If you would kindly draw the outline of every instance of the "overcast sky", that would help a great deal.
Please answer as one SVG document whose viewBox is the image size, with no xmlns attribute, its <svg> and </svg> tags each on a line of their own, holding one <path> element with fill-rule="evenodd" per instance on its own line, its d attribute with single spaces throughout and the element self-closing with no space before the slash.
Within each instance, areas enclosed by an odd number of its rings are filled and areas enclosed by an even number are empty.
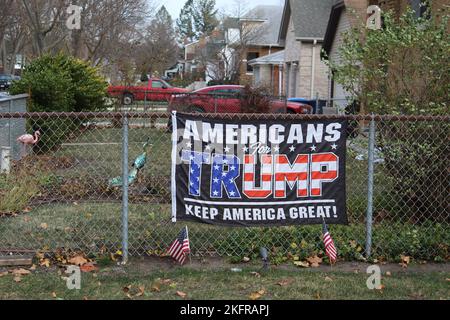
<svg viewBox="0 0 450 320">
<path fill-rule="evenodd" d="M 221 11 L 223 10 L 227 12 L 235 12 L 235 8 L 237 7 L 237 3 L 244 4 L 244 6 L 250 8 L 254 7 L 258 5 L 284 5 L 285 0 L 216 0 L 216 7 Z M 181 9 L 186 1 L 187 0 L 161 0 L 157 1 L 162 4 L 160 5 L 165 5 L 174 20 L 178 18 Z"/>
</svg>

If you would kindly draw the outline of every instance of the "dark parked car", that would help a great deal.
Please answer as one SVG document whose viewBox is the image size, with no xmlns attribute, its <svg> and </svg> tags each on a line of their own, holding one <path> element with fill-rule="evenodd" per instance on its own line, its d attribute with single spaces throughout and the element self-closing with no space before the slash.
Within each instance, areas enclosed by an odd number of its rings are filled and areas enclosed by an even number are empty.
<svg viewBox="0 0 450 320">
<path fill-rule="evenodd" d="M 7 90 L 11 86 L 13 79 L 11 75 L 1 74 L 0 75 L 0 90 Z"/>
<path fill-rule="evenodd" d="M 173 95 L 169 103 L 169 111 L 175 110 L 196 113 L 243 113 L 243 104 L 247 101 L 245 97 L 245 87 L 238 85 L 219 85 L 203 88 L 190 93 Z M 301 103 L 288 102 L 272 97 L 268 97 L 269 110 L 273 113 L 311 114 L 312 106 Z"/>
</svg>

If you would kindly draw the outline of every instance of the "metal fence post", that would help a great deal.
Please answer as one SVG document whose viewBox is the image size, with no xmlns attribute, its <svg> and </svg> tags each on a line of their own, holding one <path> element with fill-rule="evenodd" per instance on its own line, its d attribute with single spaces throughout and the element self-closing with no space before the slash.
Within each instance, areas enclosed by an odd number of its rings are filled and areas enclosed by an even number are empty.
<svg viewBox="0 0 450 320">
<path fill-rule="evenodd" d="M 366 258 L 369 258 L 371 254 L 372 239 L 373 207 L 373 200 L 374 178 L 374 163 L 375 141 L 375 121 L 372 113 L 372 118 L 370 123 L 369 134 L 368 157 L 368 198 L 367 202 L 366 223 L 366 244 L 365 246 Z"/>
<path fill-rule="evenodd" d="M 0 146 L 0 154 L 1 158 L 0 163 L 0 173 L 4 173 L 9 174 L 10 172 L 10 163 L 11 151 L 11 147 L 2 146 L 1 148 Z"/>
<path fill-rule="evenodd" d="M 122 237 L 122 248 L 123 258 L 122 263 L 126 264 L 128 260 L 128 183 L 129 183 L 128 179 L 129 175 L 128 166 L 128 117 L 126 113 L 123 116 L 123 124 L 122 147 L 122 170 L 123 174 L 122 183 Z"/>
<path fill-rule="evenodd" d="M 319 92 L 316 92 L 316 98 L 315 96 L 316 102 L 315 114 L 319 114 Z"/>
</svg>

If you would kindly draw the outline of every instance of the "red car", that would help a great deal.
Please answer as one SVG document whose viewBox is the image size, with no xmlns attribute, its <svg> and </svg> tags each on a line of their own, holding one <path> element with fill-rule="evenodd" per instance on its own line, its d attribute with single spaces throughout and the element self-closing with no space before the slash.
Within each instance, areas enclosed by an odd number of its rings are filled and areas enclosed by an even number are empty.
<svg viewBox="0 0 450 320">
<path fill-rule="evenodd" d="M 108 94 L 110 97 L 121 98 L 124 105 L 129 105 L 136 101 L 169 101 L 172 95 L 178 93 L 184 93 L 190 91 L 183 88 L 177 88 L 172 86 L 163 80 L 156 78 L 150 78 L 146 86 L 110 86 L 108 89 Z"/>
<path fill-rule="evenodd" d="M 176 110 L 197 113 L 242 113 L 242 105 L 245 101 L 244 94 L 244 87 L 239 85 L 220 85 L 218 86 L 213 86 L 200 89 L 188 94 L 177 94 L 173 95 L 169 103 L 168 111 Z M 274 113 L 310 114 L 312 111 L 312 107 L 306 104 L 290 102 L 271 97 L 269 101 L 269 110 Z"/>
</svg>

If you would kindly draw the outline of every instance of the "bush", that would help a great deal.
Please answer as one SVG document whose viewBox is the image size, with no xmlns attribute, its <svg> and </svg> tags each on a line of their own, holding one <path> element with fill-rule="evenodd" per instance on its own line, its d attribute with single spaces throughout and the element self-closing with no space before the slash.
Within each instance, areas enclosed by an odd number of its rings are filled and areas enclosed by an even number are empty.
<svg viewBox="0 0 450 320">
<path fill-rule="evenodd" d="M 97 69 L 90 67 L 87 63 L 69 56 L 59 54 L 55 56 L 45 55 L 31 62 L 24 71 L 21 80 L 14 83 L 10 90 L 11 94 L 30 93 L 28 112 L 66 112 L 99 111 L 106 109 L 105 102 L 107 83 L 102 77 L 98 75 Z M 55 119 L 51 120 L 41 120 L 29 125 L 33 131 L 39 130 L 42 134 L 41 140 L 34 149 L 40 152 L 44 152 L 60 144 L 69 133 L 77 127 L 76 123 L 69 126 L 67 121 Z"/>
<path fill-rule="evenodd" d="M 329 61 L 335 82 L 341 84 L 346 91 L 360 102 L 363 111 L 379 114 L 410 115 L 447 115 L 450 89 L 450 40 L 448 30 L 449 12 L 442 12 L 441 17 L 433 16 L 430 20 L 425 17 L 417 18 L 414 11 L 409 9 L 397 20 L 391 12 L 384 14 L 383 29 L 379 30 L 354 29 L 344 34 L 342 44 L 339 50 L 340 61 Z M 423 222 L 426 218 L 435 221 L 448 221 L 448 142 L 448 124 L 441 122 L 436 125 L 424 122 L 399 122 L 385 124 L 378 130 L 381 141 L 380 146 L 384 154 L 386 172 L 393 187 L 392 193 L 399 205 L 413 222 Z"/>
</svg>

